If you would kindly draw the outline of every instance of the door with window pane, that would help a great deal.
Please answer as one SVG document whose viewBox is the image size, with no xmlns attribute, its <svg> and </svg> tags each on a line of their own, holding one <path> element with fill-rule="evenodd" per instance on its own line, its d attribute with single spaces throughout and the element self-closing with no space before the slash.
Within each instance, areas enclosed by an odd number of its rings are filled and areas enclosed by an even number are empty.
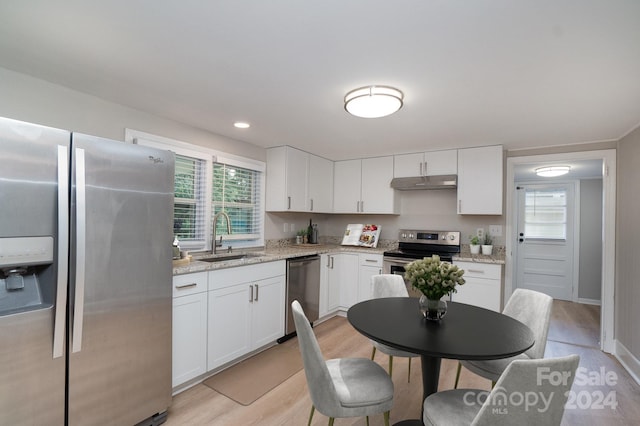
<svg viewBox="0 0 640 426">
<path fill-rule="evenodd" d="M 518 215 L 518 222 L 516 250 L 516 287 L 539 291 L 561 300 L 573 300 L 574 272 L 574 259 L 575 183 L 563 183 L 561 184 L 539 184 L 517 185 Z"/>
</svg>

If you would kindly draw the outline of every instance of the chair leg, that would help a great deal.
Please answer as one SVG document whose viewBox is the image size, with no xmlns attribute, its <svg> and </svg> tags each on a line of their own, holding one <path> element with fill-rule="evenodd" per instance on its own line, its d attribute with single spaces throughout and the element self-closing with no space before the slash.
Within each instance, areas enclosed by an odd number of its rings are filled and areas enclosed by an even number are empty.
<svg viewBox="0 0 640 426">
<path fill-rule="evenodd" d="M 461 364 L 462 363 L 458 362 L 457 371 L 454 385 L 454 389 L 457 389 L 458 384 L 461 371 Z"/>
<path fill-rule="evenodd" d="M 386 411 L 385 413 L 384 411 L 384 422 L 385 426 L 389 426 L 390 416 L 390 411 Z"/>
<path fill-rule="evenodd" d="M 369 426 L 369 416 L 366 416 L 366 425 Z"/>
<path fill-rule="evenodd" d="M 496 382 L 494 381 L 492 381 L 492 385 L 491 388 L 493 389 L 495 386 Z"/>
<path fill-rule="evenodd" d="M 392 377 L 393 361 L 393 356 L 389 356 L 389 376 Z"/>
<path fill-rule="evenodd" d="M 408 383 L 410 383 L 411 367 L 411 362 L 412 358 L 410 356 L 408 359 Z"/>
<path fill-rule="evenodd" d="M 331 417 L 329 419 L 328 426 L 333 426 L 334 424 L 335 418 Z"/>
<path fill-rule="evenodd" d="M 311 424 L 315 409 L 315 406 L 312 405 L 312 406 L 308 422 L 308 426 L 312 425 Z"/>
<path fill-rule="evenodd" d="M 376 351 L 376 347 L 374 345 L 372 349 L 371 360 L 374 360 L 375 355 Z"/>
</svg>

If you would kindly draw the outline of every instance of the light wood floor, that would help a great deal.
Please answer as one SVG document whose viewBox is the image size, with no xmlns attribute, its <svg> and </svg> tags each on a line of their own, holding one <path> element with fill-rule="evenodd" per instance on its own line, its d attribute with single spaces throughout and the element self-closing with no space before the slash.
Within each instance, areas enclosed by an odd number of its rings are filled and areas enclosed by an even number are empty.
<svg viewBox="0 0 640 426">
<path fill-rule="evenodd" d="M 547 357 L 578 353 L 581 357 L 580 366 L 586 368 L 588 372 L 599 372 L 601 368 L 615 373 L 618 377 L 616 386 L 574 386 L 573 392 L 583 392 L 585 397 L 591 397 L 596 391 L 615 392 L 618 404 L 616 409 L 569 409 L 565 411 L 562 425 L 640 425 L 640 387 L 616 360 L 598 349 L 600 308 L 596 306 L 555 301 L 546 352 Z M 249 406 L 243 406 L 201 384 L 195 386 L 174 397 L 166 426 L 190 425 L 306 425 L 311 405 L 303 370 L 296 374 Z M 318 325 L 314 329 L 325 358 L 352 357 L 370 357 L 371 346 L 368 340 L 353 329 L 345 318 L 336 317 Z M 393 374 L 395 389 L 395 403 L 391 413 L 391 423 L 410 418 L 419 418 L 422 399 L 421 375 L 419 358 L 414 358 L 411 367 L 411 382 L 407 383 L 407 359 L 395 359 Z M 456 361 L 442 360 L 439 390 L 452 389 L 455 377 Z M 490 382 L 463 369 L 459 387 L 490 389 Z M 335 425 L 366 425 L 365 418 L 336 419 Z M 326 425 L 328 418 L 316 412 L 312 425 Z M 388 358 L 382 354 L 376 354 L 376 361 L 386 368 Z M 383 424 L 382 416 L 375 416 L 370 419 L 371 426 Z"/>
</svg>

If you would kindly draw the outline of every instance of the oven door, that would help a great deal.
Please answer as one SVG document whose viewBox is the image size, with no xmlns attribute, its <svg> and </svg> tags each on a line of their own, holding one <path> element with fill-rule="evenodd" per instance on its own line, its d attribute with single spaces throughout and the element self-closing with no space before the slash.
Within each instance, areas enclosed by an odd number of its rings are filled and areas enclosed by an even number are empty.
<svg viewBox="0 0 640 426">
<path fill-rule="evenodd" d="M 386 274 L 394 274 L 399 275 L 404 277 L 405 270 L 405 266 L 410 263 L 416 259 L 406 259 L 387 257 L 383 257 L 383 272 Z M 419 298 L 422 293 L 415 289 L 405 280 L 405 283 L 410 297 L 415 297 Z"/>
<path fill-rule="evenodd" d="M 388 274 L 393 274 L 400 275 L 404 277 L 405 270 L 405 266 L 410 263 L 416 259 L 408 259 L 388 257 L 384 256 L 383 259 L 383 273 Z M 413 286 L 405 280 L 405 282 L 409 296 L 419 298 L 423 295 L 421 292 L 413 288 Z M 449 301 L 451 296 L 447 295 L 443 297 L 443 300 Z"/>
</svg>

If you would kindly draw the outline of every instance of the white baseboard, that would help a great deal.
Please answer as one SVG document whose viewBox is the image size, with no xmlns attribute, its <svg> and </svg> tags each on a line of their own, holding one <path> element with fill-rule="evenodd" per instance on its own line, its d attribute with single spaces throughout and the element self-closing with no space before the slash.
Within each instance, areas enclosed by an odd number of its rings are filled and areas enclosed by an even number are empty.
<svg viewBox="0 0 640 426">
<path fill-rule="evenodd" d="M 578 298 L 577 303 L 593 305 L 596 305 L 600 306 L 601 304 L 601 300 L 597 299 Z"/>
<path fill-rule="evenodd" d="M 638 384 L 640 384 L 640 360 L 633 355 L 626 347 L 617 340 L 615 342 L 615 356 L 623 366 L 629 373 Z"/>
</svg>

